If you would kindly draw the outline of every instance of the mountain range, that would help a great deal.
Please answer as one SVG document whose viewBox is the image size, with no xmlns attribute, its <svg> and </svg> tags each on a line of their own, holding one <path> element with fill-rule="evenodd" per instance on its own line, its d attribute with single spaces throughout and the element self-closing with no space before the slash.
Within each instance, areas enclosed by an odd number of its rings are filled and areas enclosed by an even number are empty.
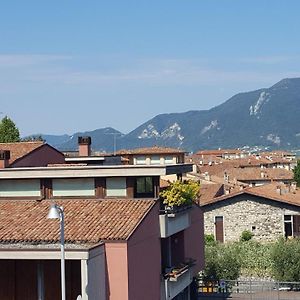
<svg viewBox="0 0 300 300">
<path fill-rule="evenodd" d="M 112 152 L 115 144 L 117 149 L 128 149 L 155 145 L 181 148 L 187 151 L 196 151 L 200 149 L 226 148 L 257 147 L 276 149 L 300 149 L 300 78 L 289 78 L 280 81 L 269 88 L 264 88 L 254 91 L 236 94 L 224 103 L 208 110 L 191 111 L 180 113 L 160 114 L 149 120 L 126 135 L 110 127 L 84 132 L 79 132 L 72 135 L 41 135 L 48 143 L 61 150 L 77 150 L 77 137 L 81 135 L 89 135 L 92 139 L 92 146 L 93 150 Z"/>
</svg>

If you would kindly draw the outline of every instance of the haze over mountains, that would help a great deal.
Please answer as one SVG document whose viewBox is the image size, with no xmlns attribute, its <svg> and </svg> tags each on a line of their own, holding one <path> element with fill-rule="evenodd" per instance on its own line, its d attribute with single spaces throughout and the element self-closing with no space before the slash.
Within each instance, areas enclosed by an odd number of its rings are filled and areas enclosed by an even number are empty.
<svg viewBox="0 0 300 300">
<path fill-rule="evenodd" d="M 113 151 L 115 137 L 117 149 L 132 148 L 157 145 L 181 148 L 190 151 L 196 151 L 200 149 L 249 147 L 268 147 L 272 149 L 300 149 L 300 77 L 282 80 L 269 88 L 264 88 L 254 91 L 237 94 L 222 104 L 208 110 L 191 111 L 180 113 L 160 114 L 136 128 L 128 134 L 124 134 L 110 127 L 98 129 L 92 131 L 76 133 L 71 136 L 67 135 L 41 135 L 48 143 L 62 150 L 77 150 L 77 137 L 81 135 L 88 135 L 92 137 L 92 150 Z"/>
</svg>

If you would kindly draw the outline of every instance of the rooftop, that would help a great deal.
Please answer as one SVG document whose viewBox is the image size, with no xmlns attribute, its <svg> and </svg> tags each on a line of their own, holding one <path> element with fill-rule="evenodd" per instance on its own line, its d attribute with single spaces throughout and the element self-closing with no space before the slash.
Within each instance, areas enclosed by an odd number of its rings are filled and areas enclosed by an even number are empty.
<svg viewBox="0 0 300 300">
<path fill-rule="evenodd" d="M 237 190 L 229 194 L 213 198 L 208 199 L 208 197 L 202 202 L 200 198 L 200 205 L 203 206 L 209 205 L 217 202 L 224 201 L 231 198 L 235 197 L 239 195 L 246 194 L 252 195 L 268 199 L 275 201 L 289 204 L 293 205 L 300 206 L 300 192 L 299 188 L 295 189 L 292 189 L 291 186 L 282 184 L 274 183 L 269 184 L 260 186 L 252 187 L 245 188 L 241 190 Z"/>
<path fill-rule="evenodd" d="M 96 244 L 102 241 L 109 240 L 127 240 L 131 235 L 139 224 L 155 204 L 156 200 L 134 199 L 85 200 L 71 200 L 56 201 L 56 204 L 63 206 L 65 217 L 65 241 L 69 244 Z M 38 201 L 16 200 L 0 200 L 0 244 L 20 244 L 24 245 L 51 244 L 59 243 L 59 220 L 47 219 L 50 206 L 53 202 L 49 200 Z"/>
<path fill-rule="evenodd" d="M 182 150 L 174 148 L 164 147 L 152 146 L 154 147 L 149 147 L 132 149 L 128 150 L 124 149 L 117 152 L 118 155 L 125 155 L 144 154 L 182 154 L 186 152 Z"/>
<path fill-rule="evenodd" d="M 9 164 L 11 164 L 20 158 L 28 154 L 34 150 L 42 146 L 45 143 L 42 141 L 37 141 L 33 142 L 25 142 L 5 143 L 0 143 L 0 150 L 6 150 L 10 151 L 10 157 Z"/>
</svg>

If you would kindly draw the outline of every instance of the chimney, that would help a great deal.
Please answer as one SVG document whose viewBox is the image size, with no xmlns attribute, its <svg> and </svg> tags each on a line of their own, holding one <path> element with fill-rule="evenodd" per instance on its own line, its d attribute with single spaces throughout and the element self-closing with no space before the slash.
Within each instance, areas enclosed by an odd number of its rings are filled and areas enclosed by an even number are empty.
<svg viewBox="0 0 300 300">
<path fill-rule="evenodd" d="M 197 173 L 197 165 L 193 164 L 193 171 L 191 172 L 196 173 Z"/>
<path fill-rule="evenodd" d="M 82 157 L 90 156 L 91 154 L 91 137 L 89 136 L 82 136 L 78 137 L 79 152 L 79 156 L 84 156 Z"/>
<path fill-rule="evenodd" d="M 208 172 L 206 172 L 204 173 L 205 177 L 206 182 L 207 181 L 211 181 L 211 178 Z"/>
<path fill-rule="evenodd" d="M 280 196 L 281 194 L 281 187 L 279 186 L 276 187 L 276 191 Z"/>
<path fill-rule="evenodd" d="M 224 182 L 228 183 L 229 181 L 229 176 L 225 170 L 224 175 Z"/>
<path fill-rule="evenodd" d="M 225 190 L 225 195 L 226 195 L 230 194 L 231 190 L 229 186 L 224 186 Z"/>
<path fill-rule="evenodd" d="M 5 150 L 0 150 L 0 169 L 7 168 L 9 166 L 10 152 L 11 151 Z"/>
<path fill-rule="evenodd" d="M 290 190 L 292 193 L 296 193 L 297 186 L 297 182 L 291 182 L 290 189 Z"/>
</svg>

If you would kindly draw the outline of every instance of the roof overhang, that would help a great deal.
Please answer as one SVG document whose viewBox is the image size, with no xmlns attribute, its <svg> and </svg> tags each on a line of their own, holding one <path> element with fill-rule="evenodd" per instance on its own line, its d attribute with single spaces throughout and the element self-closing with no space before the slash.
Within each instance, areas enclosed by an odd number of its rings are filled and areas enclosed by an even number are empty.
<svg viewBox="0 0 300 300">
<path fill-rule="evenodd" d="M 36 246 L 21 245 L 9 244 L 5 244 L 0 246 L 0 259 L 6 259 L 39 260 L 57 260 L 61 259 L 61 253 L 60 249 L 58 245 Z M 104 254 L 104 243 L 99 243 L 96 245 L 77 245 L 79 246 L 69 248 L 67 245 L 65 248 L 65 260 L 87 260 L 95 256 L 99 255 Z"/>
<path fill-rule="evenodd" d="M 96 166 L 67 166 L 26 168 L 9 168 L 0 170 L 0 179 L 22 179 L 45 178 L 82 178 L 105 177 L 114 177 L 147 176 L 160 176 L 172 174 L 178 174 L 192 171 L 192 164 L 177 164 L 175 165 L 161 165 L 153 166 L 155 165 L 145 166 L 130 165 Z"/>
</svg>

